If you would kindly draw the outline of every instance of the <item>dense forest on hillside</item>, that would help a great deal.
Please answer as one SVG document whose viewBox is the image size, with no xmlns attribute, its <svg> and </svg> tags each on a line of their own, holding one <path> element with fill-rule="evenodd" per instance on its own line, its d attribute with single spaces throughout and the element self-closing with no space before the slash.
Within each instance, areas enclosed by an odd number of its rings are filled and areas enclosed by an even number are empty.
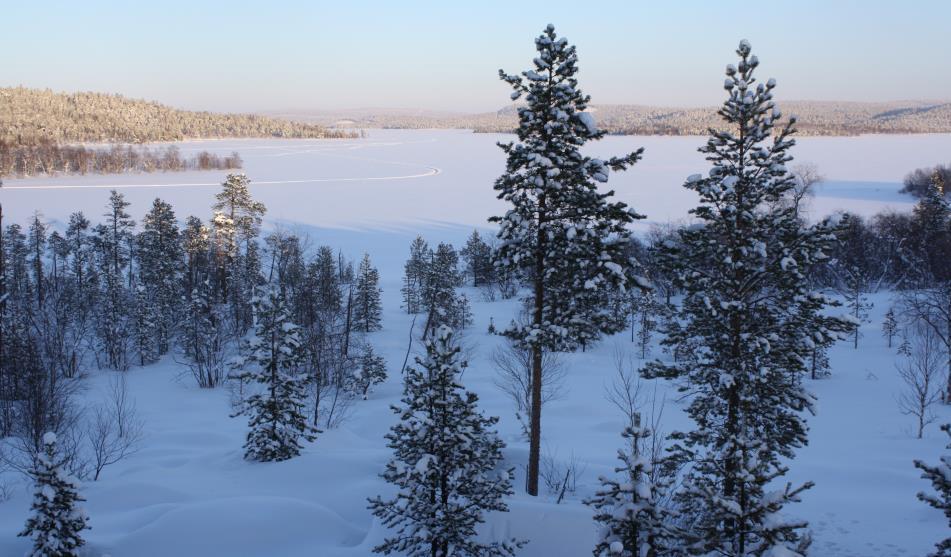
<svg viewBox="0 0 951 557">
<path fill-rule="evenodd" d="M 842 136 L 875 133 L 951 133 L 951 102 L 902 101 L 878 103 L 798 101 L 784 103 L 788 113 L 797 115 L 800 135 L 827 136 Z M 450 114 L 424 111 L 372 110 L 337 111 L 318 113 L 295 112 L 285 114 L 292 118 L 328 125 L 343 123 L 355 127 L 380 128 L 448 128 L 471 129 L 480 132 L 513 132 L 517 126 L 517 106 L 512 105 L 495 112 L 471 114 Z M 630 135 L 705 135 L 710 128 L 716 128 L 720 122 L 715 106 L 691 108 L 612 104 L 594 104 L 587 109 L 595 116 L 599 127 L 611 134 Z"/>
<path fill-rule="evenodd" d="M 135 143 L 203 138 L 270 137 L 301 138 L 353 137 L 353 132 L 329 130 L 320 125 L 295 122 L 251 114 L 224 114 L 179 110 L 154 102 L 127 98 L 119 95 L 86 92 L 74 93 L 58 93 L 48 89 L 14 88 L 0 88 L 0 141 L 16 144 L 34 144 L 44 139 L 60 143 L 83 142 L 112 142 Z"/>
<path fill-rule="evenodd" d="M 184 159 L 174 147 L 157 150 L 131 145 L 149 142 L 209 138 L 278 137 L 283 138 L 343 138 L 357 136 L 354 132 L 328 129 L 322 126 L 250 114 L 223 114 L 178 110 L 153 102 L 126 98 L 122 96 L 87 92 L 70 94 L 22 87 L 0 88 L 0 176 L 31 176 L 40 175 L 200 170 L 241 168 L 241 160 L 236 152 L 224 157 L 205 151 Z M 90 147 L 76 144 L 90 142 L 115 144 L 110 147 Z"/>
</svg>

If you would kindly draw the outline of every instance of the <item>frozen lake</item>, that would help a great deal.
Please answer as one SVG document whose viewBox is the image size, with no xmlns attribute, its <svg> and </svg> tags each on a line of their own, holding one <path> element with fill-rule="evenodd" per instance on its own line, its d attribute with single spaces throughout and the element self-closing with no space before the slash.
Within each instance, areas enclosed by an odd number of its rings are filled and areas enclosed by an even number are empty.
<svg viewBox="0 0 951 557">
<path fill-rule="evenodd" d="M 460 246 L 474 227 L 488 227 L 487 218 L 505 211 L 491 186 L 504 169 L 504 155 L 495 143 L 514 140 L 513 135 L 472 133 L 464 130 L 370 130 L 366 138 L 351 140 L 290 140 L 270 139 L 193 141 L 177 143 L 183 155 L 205 150 L 223 154 L 239 151 L 255 197 L 266 204 L 265 226 L 286 228 L 310 237 L 314 244 L 328 244 L 356 257 L 368 251 L 386 279 L 399 280 L 409 242 L 419 233 L 434 241 L 448 241 Z M 800 138 L 793 152 L 795 163 L 813 163 L 827 179 L 811 202 L 811 213 L 818 216 L 842 209 L 868 215 L 887 209 L 910 210 L 913 198 L 898 193 L 903 176 L 912 169 L 949 161 L 951 134 L 929 135 Z M 225 170 L 169 173 L 44 177 L 6 180 L 0 194 L 6 222 L 25 223 L 35 210 L 60 229 L 70 213 L 79 209 L 97 223 L 113 187 L 120 190 L 132 204 L 129 211 L 138 222 L 157 196 L 171 203 L 181 221 L 190 214 L 208 219 L 215 194 L 226 174 Z M 694 193 L 681 187 L 686 176 L 707 170 L 706 160 L 697 151 L 704 137 L 610 136 L 590 146 L 592 155 L 607 157 L 645 147 L 645 158 L 626 173 L 612 174 L 609 184 L 619 198 L 647 216 L 637 227 L 683 220 L 697 201 Z"/>
<path fill-rule="evenodd" d="M 486 226 L 486 218 L 502 210 L 491 186 L 504 168 L 504 156 L 494 143 L 511 140 L 513 136 L 453 130 L 371 130 L 364 140 L 257 140 L 193 141 L 178 144 L 183 154 L 203 150 L 226 154 L 237 150 L 245 162 L 244 171 L 253 182 L 253 194 L 268 206 L 268 221 L 328 228 L 384 229 L 436 225 Z M 868 215 L 887 208 L 905 210 L 913 201 L 897 192 L 904 174 L 916 168 L 948 162 L 951 157 L 951 135 L 931 135 L 800 138 L 793 152 L 795 163 L 813 163 L 827 179 L 812 204 L 814 215 L 843 209 Z M 0 194 L 7 215 L 20 222 L 37 209 L 54 222 L 78 209 L 95 216 L 102 210 L 110 188 L 120 188 L 131 203 L 133 216 L 141 216 L 156 195 L 172 203 L 181 218 L 189 214 L 205 215 L 225 171 L 94 176 L 45 177 L 7 180 Z M 610 136 L 592 146 L 590 153 L 606 157 L 645 147 L 645 159 L 627 172 L 613 175 L 609 184 L 620 198 L 648 217 L 647 222 L 668 222 L 685 218 L 695 199 L 693 193 L 681 188 L 685 176 L 706 170 L 706 163 L 696 150 L 704 137 L 658 137 Z"/>
</svg>

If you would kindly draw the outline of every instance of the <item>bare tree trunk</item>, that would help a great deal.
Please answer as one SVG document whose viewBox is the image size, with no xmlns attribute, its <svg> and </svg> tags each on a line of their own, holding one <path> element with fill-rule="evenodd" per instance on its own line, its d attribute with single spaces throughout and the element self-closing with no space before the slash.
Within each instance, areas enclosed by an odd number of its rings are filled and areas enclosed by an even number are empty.
<svg viewBox="0 0 951 557">
<path fill-rule="evenodd" d="M 946 295 L 948 303 L 948 310 L 946 314 L 946 331 L 945 338 L 946 342 L 947 364 L 948 371 L 947 376 L 947 382 L 944 396 L 943 397 L 945 402 L 947 403 L 951 402 L 951 295 Z"/>
<path fill-rule="evenodd" d="M 409 340 L 402 367 L 401 371 L 401 375 L 406 373 L 405 372 L 408 361 L 409 356 L 412 348 L 413 340 L 413 333 L 415 325 L 416 319 L 416 315 L 414 315 L 409 332 Z"/>
<path fill-rule="evenodd" d="M 538 496 L 538 487 L 540 456 L 542 389 L 542 347 L 536 339 L 532 346 L 532 379 L 530 421 L 530 448 L 526 482 L 526 491 L 529 495 Z M 543 324 L 545 262 L 546 243 L 543 229 L 545 200 L 543 196 L 539 200 L 539 226 L 535 256 L 534 271 L 534 308 L 533 323 L 536 330 L 540 330 Z"/>
<path fill-rule="evenodd" d="M 344 358 L 348 358 L 349 349 L 349 345 L 351 330 L 352 309 L 353 293 L 353 288 L 351 283 L 348 291 L 347 314 L 346 319 L 345 334 L 342 354 Z"/>
</svg>

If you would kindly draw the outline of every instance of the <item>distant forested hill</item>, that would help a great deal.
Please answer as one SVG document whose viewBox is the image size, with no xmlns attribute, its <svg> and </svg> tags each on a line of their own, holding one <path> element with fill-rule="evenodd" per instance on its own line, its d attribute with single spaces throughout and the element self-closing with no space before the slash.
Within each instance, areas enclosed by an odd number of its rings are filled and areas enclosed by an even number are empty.
<svg viewBox="0 0 951 557">
<path fill-rule="evenodd" d="M 794 101 L 782 102 L 777 102 L 785 115 L 796 114 L 799 118 L 799 131 L 801 135 L 853 135 L 873 133 L 951 133 L 951 102 L 903 101 L 874 103 L 866 102 L 838 102 Z M 376 111 L 367 109 L 347 111 L 307 112 L 292 113 L 295 119 L 330 125 L 339 122 L 345 122 L 349 126 L 373 128 L 463 128 L 483 132 L 508 132 L 516 129 L 516 106 L 509 106 L 495 112 L 472 114 L 450 114 L 419 111 L 380 110 Z M 711 127 L 716 128 L 722 124 L 715 107 L 686 108 L 637 105 L 592 105 L 590 110 L 594 115 L 600 127 L 614 134 L 639 135 L 705 135 Z"/>
<path fill-rule="evenodd" d="M 0 88 L 0 142 L 16 145 L 34 145 L 41 142 L 50 142 L 60 144 L 78 142 L 113 142 L 136 143 L 202 138 L 271 137 L 305 138 L 350 137 L 353 133 L 336 130 L 329 130 L 319 124 L 295 122 L 253 114 L 224 114 L 179 110 L 154 102 L 132 99 L 117 95 L 87 92 L 75 93 L 58 93 L 47 89 L 15 88 Z"/>
</svg>

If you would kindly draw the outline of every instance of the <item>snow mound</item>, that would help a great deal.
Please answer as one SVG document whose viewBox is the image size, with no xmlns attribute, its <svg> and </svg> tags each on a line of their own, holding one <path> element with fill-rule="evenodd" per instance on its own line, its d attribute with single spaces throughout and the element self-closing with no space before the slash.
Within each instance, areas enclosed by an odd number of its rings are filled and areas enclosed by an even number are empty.
<svg viewBox="0 0 951 557">
<path fill-rule="evenodd" d="M 297 556 L 330 555 L 343 554 L 363 541 L 364 534 L 324 506 L 295 499 L 279 497 L 258 496 L 254 497 L 227 498 L 182 505 L 120 539 L 109 549 L 113 554 L 146 557 L 227 555 L 231 557 L 257 557 L 265 555 Z"/>
</svg>

